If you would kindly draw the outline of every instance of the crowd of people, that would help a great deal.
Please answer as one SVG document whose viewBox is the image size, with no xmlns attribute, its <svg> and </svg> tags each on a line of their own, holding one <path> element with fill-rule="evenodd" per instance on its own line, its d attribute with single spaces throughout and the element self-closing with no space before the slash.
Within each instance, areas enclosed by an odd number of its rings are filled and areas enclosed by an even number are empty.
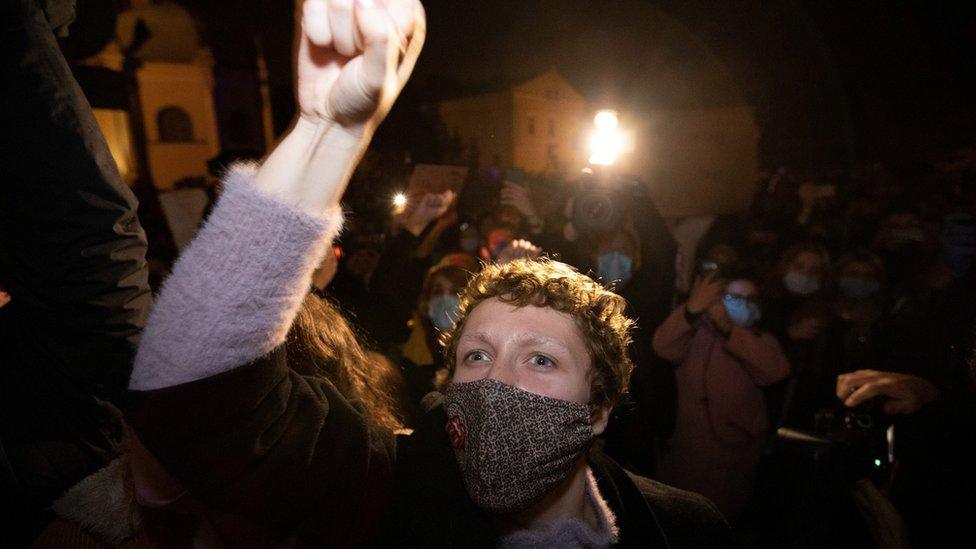
<svg viewBox="0 0 976 549">
<path fill-rule="evenodd" d="M 585 232 L 576 227 L 573 206 L 579 182 L 542 177 L 519 183 L 505 180 L 501 170 L 488 168 L 470 177 L 455 204 L 453 193 L 410 197 L 417 205 L 398 217 L 385 235 L 343 234 L 339 274 L 325 290 L 378 351 L 398 363 L 407 395 L 401 417 L 412 418 L 419 398 L 439 388 L 450 377 L 435 336 L 459 318 L 457 294 L 484 264 L 548 256 L 575 266 L 626 299 L 629 316 L 637 320 L 629 350 L 635 366 L 627 402 L 617 410 L 602 443 L 607 451 L 630 469 L 710 498 L 731 522 L 772 544 L 797 535 L 817 537 L 817 531 L 790 532 L 761 527 L 774 512 L 782 529 L 803 529 L 807 518 L 791 517 L 791 502 L 810 496 L 791 473 L 814 466 L 789 457 L 775 435 L 781 427 L 830 439 L 855 435 L 836 426 L 845 411 L 877 416 L 863 437 L 886 438 L 886 427 L 898 423 L 898 471 L 878 483 L 904 512 L 908 532 L 940 532 L 955 508 L 972 509 L 945 495 L 958 494 L 967 467 L 932 463 L 950 450 L 959 451 L 972 433 L 971 419 L 973 330 L 976 325 L 976 196 L 970 171 L 943 172 L 935 165 L 907 168 L 876 165 L 842 171 L 777 172 L 758 187 L 750 210 L 738 214 L 665 219 L 642 189 L 635 187 L 621 218 L 609 229 Z M 465 208 L 464 193 L 486 193 L 500 194 L 493 208 Z M 851 480 L 855 465 L 825 481 Z M 919 436 L 940 432 L 941 442 Z M 372 241 L 365 251 L 354 243 Z M 920 492 L 921 482 L 935 483 Z"/>
<path fill-rule="evenodd" d="M 413 67 L 425 31 L 421 6 L 412 0 L 303 3 L 295 53 L 300 116 L 263 163 L 229 168 L 212 211 L 153 299 L 148 283 L 145 241 L 131 193 L 119 179 L 92 116 L 54 42 L 55 19 L 29 0 L 13 5 L 3 77 L 25 108 L 4 113 L 4 122 L 24 128 L 9 193 L 1 208 L 0 315 L 4 360 L 2 448 L 5 499 L 17 510 L 16 540 L 47 547 L 231 545 L 594 547 L 828 546 L 952 546 L 972 512 L 976 481 L 965 450 L 976 431 L 976 182 L 973 171 L 882 164 L 837 170 L 779 171 L 763 179 L 747 212 L 672 218 L 659 211 L 643 183 L 606 169 L 574 177 L 512 177 L 498 166 L 473 170 L 460 189 L 414 192 L 401 211 L 374 216 L 341 199 L 371 194 L 354 169 Z M 596 194 L 612 212 L 586 208 Z"/>
</svg>

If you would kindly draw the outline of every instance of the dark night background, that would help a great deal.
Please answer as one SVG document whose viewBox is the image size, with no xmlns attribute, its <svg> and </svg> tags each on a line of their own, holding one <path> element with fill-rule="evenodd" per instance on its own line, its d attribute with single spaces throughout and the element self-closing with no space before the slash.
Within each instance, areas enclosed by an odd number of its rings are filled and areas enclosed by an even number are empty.
<svg viewBox="0 0 976 549">
<path fill-rule="evenodd" d="M 969 3 L 866 1 L 849 2 L 753 1 L 722 2 L 629 0 L 612 2 L 572 0 L 458 2 L 446 0 L 427 0 L 428 40 L 414 78 L 380 138 L 389 141 L 417 133 L 406 127 L 417 104 L 523 80 L 553 65 L 590 100 L 624 108 L 724 105 L 742 98 L 753 107 L 762 131 L 760 157 L 764 167 L 844 164 L 853 161 L 891 160 L 952 150 L 972 143 L 976 119 L 972 100 L 976 87 L 976 7 Z M 292 10 L 290 1 L 224 0 L 181 0 L 204 23 L 203 37 L 213 50 L 218 64 L 248 63 L 255 33 L 262 35 L 272 75 L 276 125 L 281 126 L 290 118 L 288 80 Z M 677 26 L 689 31 L 726 66 L 738 90 L 715 86 L 695 70 L 698 59 L 660 39 Z"/>
</svg>

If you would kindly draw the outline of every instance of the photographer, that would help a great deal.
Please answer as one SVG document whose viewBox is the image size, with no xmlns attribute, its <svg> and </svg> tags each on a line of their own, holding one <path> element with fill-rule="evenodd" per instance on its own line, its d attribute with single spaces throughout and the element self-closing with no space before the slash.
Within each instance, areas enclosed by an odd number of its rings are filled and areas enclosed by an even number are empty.
<svg viewBox="0 0 976 549">
<path fill-rule="evenodd" d="M 606 435 L 607 451 L 638 472 L 653 474 L 658 443 L 673 431 L 675 418 L 676 392 L 673 368 L 652 351 L 653 330 L 671 313 L 674 295 L 676 243 L 663 218 L 641 182 L 604 173 L 578 181 L 578 189 L 567 201 L 563 213 L 565 221 L 558 234 L 539 240 L 544 250 L 560 253 L 565 260 L 585 271 L 590 270 L 601 281 L 626 300 L 629 314 L 638 319 L 629 353 L 635 364 L 628 402 L 621 407 Z"/>
<path fill-rule="evenodd" d="M 976 435 L 976 393 L 973 375 L 976 371 L 976 348 L 970 335 L 968 357 L 956 357 L 957 385 L 946 390 L 919 376 L 893 372 L 863 370 L 841 375 L 837 378 L 836 396 L 845 406 L 853 409 L 875 401 L 894 423 L 896 468 L 891 480 L 890 497 L 905 523 L 913 547 L 953 547 L 964 534 L 965 525 L 976 513 L 976 479 L 971 460 L 971 445 Z"/>
</svg>

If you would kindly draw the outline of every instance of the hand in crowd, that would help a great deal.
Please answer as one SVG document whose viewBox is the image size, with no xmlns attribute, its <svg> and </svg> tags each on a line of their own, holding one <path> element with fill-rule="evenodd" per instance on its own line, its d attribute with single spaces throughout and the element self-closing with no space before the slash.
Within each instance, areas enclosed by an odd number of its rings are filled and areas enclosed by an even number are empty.
<svg viewBox="0 0 976 549">
<path fill-rule="evenodd" d="M 824 323 L 823 319 L 811 317 L 802 318 L 794 322 L 788 327 L 787 332 L 789 338 L 795 341 L 807 341 L 816 339 L 820 335 Z"/>
<path fill-rule="evenodd" d="M 709 318 L 715 327 L 720 331 L 726 334 L 730 333 L 734 326 L 725 309 L 724 306 L 714 306 L 714 304 L 706 310 Z"/>
<path fill-rule="evenodd" d="M 542 249 L 526 240 L 515 239 L 499 252 L 496 260 L 500 265 L 518 259 L 536 259 L 541 255 Z"/>
<path fill-rule="evenodd" d="M 300 0 L 301 25 L 296 33 L 296 89 L 300 115 L 292 128 L 264 161 L 255 175 L 256 186 L 268 195 L 315 215 L 337 207 L 355 167 L 376 128 L 389 111 L 412 71 L 424 41 L 425 23 L 423 8 L 417 0 Z"/>
<path fill-rule="evenodd" d="M 444 216 L 450 208 L 455 198 L 455 193 L 449 189 L 441 193 L 426 193 L 414 207 L 408 209 L 402 216 L 400 222 L 406 229 L 416 236 L 420 235 L 429 223 Z"/>
<path fill-rule="evenodd" d="M 343 0 L 299 0 L 302 15 L 296 60 L 297 94 L 301 116 L 308 121 L 334 123 L 344 126 L 358 127 L 369 122 L 378 123 L 388 111 L 412 70 L 417 54 L 408 51 L 410 40 L 423 22 L 422 8 L 416 0 L 361 1 Z"/>
<path fill-rule="evenodd" d="M 501 204 L 511 206 L 516 209 L 528 219 L 538 218 L 537 212 L 532 200 L 529 190 L 526 186 L 521 185 L 508 181 L 504 181 L 501 191 Z"/>
<path fill-rule="evenodd" d="M 689 314 L 696 315 L 700 314 L 716 303 L 720 301 L 724 295 L 726 286 L 726 282 L 718 277 L 716 272 L 712 272 L 704 277 L 697 277 L 694 282 L 688 299 L 685 306 Z"/>
<path fill-rule="evenodd" d="M 887 397 L 882 410 L 887 414 L 913 414 L 927 404 L 939 398 L 939 390 L 930 382 L 920 377 L 900 373 L 869 370 L 860 370 L 838 376 L 835 395 L 848 407 L 855 407 L 871 399 L 878 397 Z"/>
</svg>

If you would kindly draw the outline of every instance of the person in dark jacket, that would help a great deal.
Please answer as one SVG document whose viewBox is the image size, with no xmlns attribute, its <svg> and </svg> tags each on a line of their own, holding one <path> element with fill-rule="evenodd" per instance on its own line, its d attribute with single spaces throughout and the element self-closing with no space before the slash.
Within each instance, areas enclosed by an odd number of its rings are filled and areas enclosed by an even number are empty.
<svg viewBox="0 0 976 549">
<path fill-rule="evenodd" d="M 338 203 L 352 168 L 409 73 L 419 51 L 423 19 L 419 3 L 403 0 L 387 4 L 358 1 L 352 13 L 342 12 L 344 3 L 305 2 L 298 51 L 298 84 L 301 115 L 292 130 L 256 171 L 234 170 L 210 219 L 177 263 L 153 311 L 138 352 L 130 385 L 140 403 L 130 418 L 138 439 L 198 504 L 194 511 L 230 546 L 280 543 L 339 546 L 526 546 L 551 541 L 564 546 L 696 547 L 726 545 L 731 534 L 723 518 L 704 498 L 643 479 L 634 479 L 604 455 L 587 452 L 594 435 L 605 427 L 610 408 L 626 388 L 628 320 L 622 299 L 564 264 L 520 260 L 484 271 L 465 291 L 459 323 L 444 337 L 454 381 L 411 436 L 395 440 L 392 432 L 371 419 L 371 409 L 350 399 L 327 377 L 298 372 L 288 333 L 310 285 L 312 273 L 342 224 Z M 397 28 L 408 40 L 391 34 Z"/>
<path fill-rule="evenodd" d="M 45 508 L 68 487 L 112 460 L 121 436 L 121 416 L 116 407 L 124 396 L 137 340 L 151 302 L 145 258 L 147 240 L 136 216 L 136 198 L 122 181 L 90 108 L 57 45 L 52 27 L 65 27 L 73 14 L 73 2 L 40 2 L 33 0 L 13 0 L 0 7 L 2 44 L 0 51 L 0 128 L 0 163 L 3 167 L 0 204 L 0 281 L 11 301 L 0 309 L 0 377 L 1 457 L 5 471 L 3 489 L 5 508 L 14 510 L 8 541 L 22 534 L 30 540 L 50 517 Z"/>
</svg>

